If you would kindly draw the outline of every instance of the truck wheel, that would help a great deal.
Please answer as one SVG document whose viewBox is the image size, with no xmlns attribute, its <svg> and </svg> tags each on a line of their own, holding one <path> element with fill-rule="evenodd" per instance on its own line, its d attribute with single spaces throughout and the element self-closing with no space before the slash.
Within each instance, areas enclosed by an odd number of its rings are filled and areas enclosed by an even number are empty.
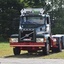
<svg viewBox="0 0 64 64">
<path fill-rule="evenodd" d="M 61 40 L 62 44 L 62 49 L 64 49 L 64 36 L 62 36 L 62 42 Z"/>
<path fill-rule="evenodd" d="M 19 47 L 15 47 L 14 49 L 13 47 L 13 51 L 14 55 L 20 55 L 20 51 L 21 51 Z"/>
<path fill-rule="evenodd" d="M 58 44 L 58 49 L 57 47 L 58 52 L 61 52 L 62 50 L 62 46 L 60 41 Z"/>
<path fill-rule="evenodd" d="M 64 41 L 62 44 L 62 49 L 64 49 Z"/>
<path fill-rule="evenodd" d="M 57 52 L 61 52 L 62 50 L 62 45 L 60 39 L 58 37 L 58 45 L 56 46 L 58 46 L 56 50 Z"/>
<path fill-rule="evenodd" d="M 46 55 L 50 54 L 49 53 L 49 43 L 45 43 L 45 48 L 43 49 L 43 53 Z"/>
</svg>

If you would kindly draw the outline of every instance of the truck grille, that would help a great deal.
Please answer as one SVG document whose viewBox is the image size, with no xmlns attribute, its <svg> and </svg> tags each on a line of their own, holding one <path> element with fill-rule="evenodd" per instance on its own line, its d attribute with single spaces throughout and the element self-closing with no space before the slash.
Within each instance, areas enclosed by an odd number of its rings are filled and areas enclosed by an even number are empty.
<svg viewBox="0 0 64 64">
<path fill-rule="evenodd" d="M 21 31 L 21 35 L 20 40 L 23 41 L 28 41 L 26 42 L 30 41 L 34 41 L 34 31 Z"/>
</svg>

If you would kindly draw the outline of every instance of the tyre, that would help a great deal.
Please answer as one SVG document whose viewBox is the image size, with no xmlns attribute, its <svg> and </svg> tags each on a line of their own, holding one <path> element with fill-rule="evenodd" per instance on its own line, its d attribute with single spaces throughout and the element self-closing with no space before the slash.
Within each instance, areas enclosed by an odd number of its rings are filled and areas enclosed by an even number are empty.
<svg viewBox="0 0 64 64">
<path fill-rule="evenodd" d="M 64 49 L 64 37 L 63 35 L 61 39 L 62 45 L 62 49 Z"/>
<path fill-rule="evenodd" d="M 53 48 L 52 51 L 52 53 L 54 53 L 58 52 L 57 49 L 58 48 Z"/>
<path fill-rule="evenodd" d="M 44 47 L 43 52 L 45 55 L 49 55 L 49 43 L 46 42 L 45 45 L 45 49 Z"/>
<path fill-rule="evenodd" d="M 62 51 L 62 47 L 61 42 L 58 42 L 58 46 L 57 51 L 60 52 Z"/>
<path fill-rule="evenodd" d="M 21 51 L 19 47 L 15 47 L 14 49 L 13 47 L 13 51 L 14 55 L 20 55 L 20 51 Z"/>
</svg>

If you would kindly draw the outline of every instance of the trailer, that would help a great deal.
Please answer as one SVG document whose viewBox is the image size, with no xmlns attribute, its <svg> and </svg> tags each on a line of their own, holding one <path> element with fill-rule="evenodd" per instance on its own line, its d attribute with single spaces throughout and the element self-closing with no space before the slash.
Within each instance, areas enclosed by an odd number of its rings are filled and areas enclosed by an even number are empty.
<svg viewBox="0 0 64 64">
<path fill-rule="evenodd" d="M 13 51 L 14 55 L 19 55 L 21 50 L 27 50 L 29 54 L 30 53 L 36 52 L 42 50 L 42 53 L 46 55 L 48 55 L 51 49 L 52 50 L 59 47 L 56 45 L 58 41 L 59 44 L 59 38 L 57 42 L 56 38 L 53 38 L 51 34 L 51 26 L 50 15 L 48 14 L 44 14 L 44 9 L 42 8 L 28 8 L 26 9 L 22 9 L 21 12 L 19 26 L 19 32 L 20 33 L 11 35 L 9 42 L 10 42 L 10 46 L 13 47 Z"/>
</svg>

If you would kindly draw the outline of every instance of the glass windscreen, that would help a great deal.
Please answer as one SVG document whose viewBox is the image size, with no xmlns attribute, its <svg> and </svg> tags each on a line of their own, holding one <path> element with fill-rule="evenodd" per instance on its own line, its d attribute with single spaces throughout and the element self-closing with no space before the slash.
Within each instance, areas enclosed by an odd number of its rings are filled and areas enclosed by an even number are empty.
<svg viewBox="0 0 64 64">
<path fill-rule="evenodd" d="M 44 24 L 45 19 L 41 16 L 35 16 L 37 17 L 33 16 L 23 16 L 22 19 L 22 24 Z"/>
</svg>

